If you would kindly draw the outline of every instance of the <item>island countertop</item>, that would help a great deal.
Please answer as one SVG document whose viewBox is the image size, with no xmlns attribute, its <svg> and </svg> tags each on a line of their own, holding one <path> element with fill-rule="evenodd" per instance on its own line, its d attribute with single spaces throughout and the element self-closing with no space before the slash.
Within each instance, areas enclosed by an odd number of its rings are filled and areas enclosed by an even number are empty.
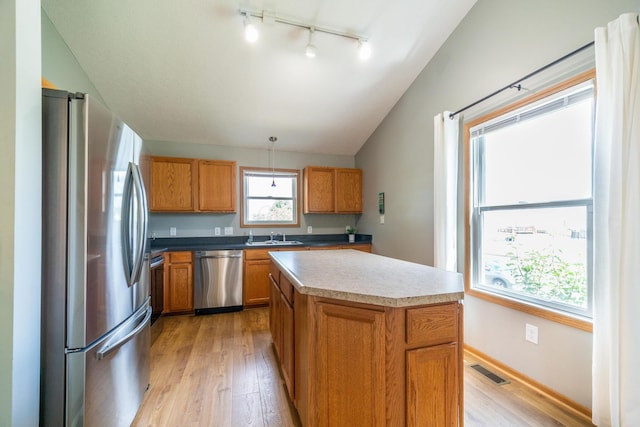
<svg viewBox="0 0 640 427">
<path fill-rule="evenodd" d="M 270 257 L 301 294 L 338 299 L 347 301 L 391 307 L 405 307 L 440 303 L 460 300 L 464 298 L 462 275 L 424 265 L 354 250 L 343 250 L 331 251 L 317 250 L 315 251 L 292 251 L 270 252 Z"/>
</svg>

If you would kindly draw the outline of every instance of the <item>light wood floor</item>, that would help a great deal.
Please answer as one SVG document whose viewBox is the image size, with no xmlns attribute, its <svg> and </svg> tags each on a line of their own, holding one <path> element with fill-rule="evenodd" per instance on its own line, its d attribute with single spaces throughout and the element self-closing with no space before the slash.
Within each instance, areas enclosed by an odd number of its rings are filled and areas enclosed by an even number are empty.
<svg viewBox="0 0 640 427">
<path fill-rule="evenodd" d="M 287 397 L 272 348 L 268 325 L 268 309 L 258 308 L 235 313 L 200 316 L 175 316 L 162 318 L 162 331 L 152 346 L 151 384 L 133 426 L 227 426 L 231 427 L 250 426 L 300 426 L 299 420 Z M 591 423 L 571 413 L 515 381 L 499 387 L 471 368 L 465 367 L 465 427 L 486 426 L 591 426 Z M 466 355 L 465 366 L 477 362 L 471 356 Z"/>
</svg>

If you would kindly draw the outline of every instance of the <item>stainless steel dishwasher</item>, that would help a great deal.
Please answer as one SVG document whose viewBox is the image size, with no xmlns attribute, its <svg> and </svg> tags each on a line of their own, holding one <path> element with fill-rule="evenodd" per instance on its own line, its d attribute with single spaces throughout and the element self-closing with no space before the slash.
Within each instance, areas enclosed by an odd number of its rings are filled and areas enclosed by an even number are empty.
<svg viewBox="0 0 640 427">
<path fill-rule="evenodd" d="M 195 269 L 194 274 L 194 306 L 196 315 L 237 311 L 242 310 L 243 306 L 243 282 L 242 278 L 243 264 L 243 250 L 221 250 L 217 251 L 198 251 L 194 252 Z"/>
</svg>

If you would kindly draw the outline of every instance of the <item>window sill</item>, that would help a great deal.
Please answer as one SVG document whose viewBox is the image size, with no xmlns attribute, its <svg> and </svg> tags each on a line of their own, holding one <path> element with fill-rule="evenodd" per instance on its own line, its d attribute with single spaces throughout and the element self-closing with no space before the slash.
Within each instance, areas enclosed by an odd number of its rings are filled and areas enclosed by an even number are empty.
<svg viewBox="0 0 640 427">
<path fill-rule="evenodd" d="M 476 289 L 471 289 L 466 285 L 465 294 L 497 304 L 511 309 L 529 314 L 558 323 L 581 330 L 592 333 L 593 331 L 593 325 L 591 321 L 585 320 L 566 314 L 561 313 L 548 309 L 532 305 L 502 296 Z"/>
</svg>

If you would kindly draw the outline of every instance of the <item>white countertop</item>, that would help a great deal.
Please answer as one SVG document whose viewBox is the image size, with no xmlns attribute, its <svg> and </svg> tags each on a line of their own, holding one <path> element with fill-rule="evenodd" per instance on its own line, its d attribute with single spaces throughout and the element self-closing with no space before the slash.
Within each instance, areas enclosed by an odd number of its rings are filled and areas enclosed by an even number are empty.
<svg viewBox="0 0 640 427">
<path fill-rule="evenodd" d="M 462 275 L 427 266 L 355 250 L 316 250 L 312 251 L 290 251 L 270 252 L 270 256 L 299 292 L 303 294 L 392 307 L 404 307 L 440 303 L 460 300 L 464 298 Z"/>
</svg>

